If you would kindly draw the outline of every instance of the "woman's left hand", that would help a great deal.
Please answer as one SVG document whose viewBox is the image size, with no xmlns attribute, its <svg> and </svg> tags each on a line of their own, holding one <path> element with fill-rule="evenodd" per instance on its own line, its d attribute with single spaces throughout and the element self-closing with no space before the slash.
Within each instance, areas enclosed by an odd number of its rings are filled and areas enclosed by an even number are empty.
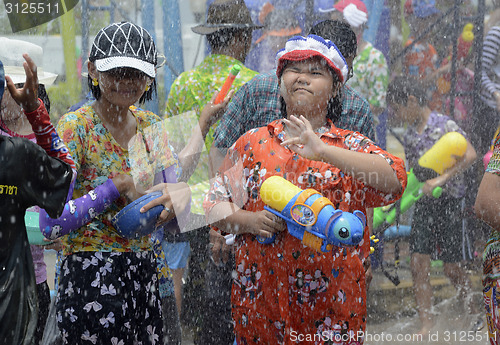
<svg viewBox="0 0 500 345">
<path fill-rule="evenodd" d="M 158 220 L 157 225 L 160 225 L 168 222 L 174 218 L 188 207 L 191 200 L 191 191 L 186 182 L 179 182 L 177 183 L 161 183 L 156 185 L 146 192 L 149 193 L 155 191 L 159 191 L 163 192 L 163 195 L 153 200 L 141 208 L 140 212 L 143 213 L 152 208 L 158 205 L 162 205 L 166 208 L 161 213 Z"/>
<path fill-rule="evenodd" d="M 23 109 L 27 113 L 33 112 L 40 106 L 38 98 L 38 86 L 37 67 L 33 60 L 29 56 L 28 54 L 23 54 L 23 56 L 26 61 L 23 65 L 25 72 L 26 76 L 26 80 L 23 87 L 21 89 L 17 89 L 13 81 L 9 76 L 5 76 L 7 86 L 12 97 Z"/>
<path fill-rule="evenodd" d="M 302 115 L 298 118 L 292 114 L 289 119 L 282 119 L 286 125 L 285 134 L 285 139 L 281 144 L 281 146 L 288 146 L 293 151 L 305 158 L 312 160 L 321 160 L 321 149 L 325 144 L 314 131 L 309 121 Z"/>
</svg>

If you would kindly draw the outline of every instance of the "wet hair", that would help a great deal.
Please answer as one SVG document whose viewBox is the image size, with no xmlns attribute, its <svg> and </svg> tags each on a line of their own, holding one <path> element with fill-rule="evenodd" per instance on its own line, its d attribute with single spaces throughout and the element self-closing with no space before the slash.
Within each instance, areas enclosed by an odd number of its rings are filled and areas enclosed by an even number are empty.
<svg viewBox="0 0 500 345">
<path fill-rule="evenodd" d="M 357 53 L 357 40 L 356 35 L 348 23 L 342 21 L 329 19 L 322 21 L 315 25 L 310 29 L 309 34 L 316 35 L 333 42 L 345 58 L 355 57 Z"/>
<path fill-rule="evenodd" d="M 153 98 L 153 94 L 157 94 L 156 78 L 152 78 L 153 80 L 148 91 L 145 91 L 139 100 L 139 103 L 143 103 L 152 99 Z M 94 86 L 92 83 L 92 79 L 89 74 L 87 80 L 88 87 L 92 94 L 95 99 L 97 100 L 101 97 L 101 92 L 99 86 Z M 103 72 L 101 73 L 105 73 L 107 72 Z"/>
<path fill-rule="evenodd" d="M 386 94 L 386 101 L 389 105 L 391 103 L 406 106 L 409 95 L 413 96 L 417 99 L 419 106 L 425 106 L 427 103 L 426 91 L 421 82 L 417 79 L 413 77 L 403 76 L 396 77 L 389 83 Z"/>
<path fill-rule="evenodd" d="M 217 31 L 211 34 L 206 35 L 206 39 L 212 50 L 217 50 L 228 47 L 234 38 L 242 34 L 244 38 L 252 38 L 252 29 L 245 29 L 225 28 Z"/>
<path fill-rule="evenodd" d="M 342 87 L 340 87 L 337 93 L 336 97 L 330 99 L 327 106 L 327 118 L 331 120 L 334 123 L 339 119 L 342 113 L 343 109 L 343 105 L 342 98 L 343 98 Z M 280 94 L 280 111 L 283 118 L 287 118 L 286 104 L 283 97 Z M 336 73 L 330 68 L 333 79 L 333 87 L 335 88 L 337 83 L 341 83 Z M 283 69 L 283 71 L 286 67 L 286 64 Z"/>
</svg>

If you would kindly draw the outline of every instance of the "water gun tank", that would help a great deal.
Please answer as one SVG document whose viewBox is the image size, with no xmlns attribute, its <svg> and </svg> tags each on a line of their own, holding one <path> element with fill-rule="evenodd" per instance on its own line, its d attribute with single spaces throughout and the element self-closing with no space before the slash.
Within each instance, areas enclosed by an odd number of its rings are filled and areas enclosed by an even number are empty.
<svg viewBox="0 0 500 345">
<path fill-rule="evenodd" d="M 453 166 L 456 162 L 456 157 L 460 157 L 464 155 L 467 147 L 467 142 L 464 136 L 457 132 L 449 132 L 444 135 L 419 159 L 418 163 L 421 167 L 432 169 L 440 175 L 447 169 Z"/>
</svg>

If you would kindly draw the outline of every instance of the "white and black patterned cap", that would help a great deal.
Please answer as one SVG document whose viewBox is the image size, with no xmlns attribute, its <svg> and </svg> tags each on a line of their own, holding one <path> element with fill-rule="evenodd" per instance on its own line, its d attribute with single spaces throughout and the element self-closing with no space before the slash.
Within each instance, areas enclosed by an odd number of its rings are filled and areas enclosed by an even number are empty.
<svg viewBox="0 0 500 345">
<path fill-rule="evenodd" d="M 147 30 L 139 26 L 129 22 L 112 23 L 98 32 L 94 40 L 90 54 L 89 61 L 94 63 L 98 71 L 107 71 L 114 68 L 126 67 L 138 69 L 152 78 L 156 76 L 155 67 L 157 63 L 157 51 L 153 39 Z"/>
</svg>

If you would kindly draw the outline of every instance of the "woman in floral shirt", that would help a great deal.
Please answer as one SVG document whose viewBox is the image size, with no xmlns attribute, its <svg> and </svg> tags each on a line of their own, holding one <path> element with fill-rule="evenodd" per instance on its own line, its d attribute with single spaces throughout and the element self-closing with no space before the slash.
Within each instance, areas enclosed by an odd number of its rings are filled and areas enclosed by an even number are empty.
<svg viewBox="0 0 500 345">
<path fill-rule="evenodd" d="M 122 238 L 111 224 L 111 218 L 129 202 L 140 196 L 131 177 L 130 141 L 136 134 L 145 132 L 148 127 L 159 121 L 159 117 L 150 112 L 135 108 L 134 104 L 151 98 L 155 88 L 157 55 L 153 40 L 146 30 L 129 22 L 112 24 L 100 30 L 94 41 L 89 59 L 89 86 L 96 100 L 93 104 L 64 115 L 58 125 L 58 130 L 74 158 L 78 172 L 74 188 L 73 199 L 67 203 L 64 215 L 57 219 L 42 218 L 44 232 L 47 237 L 56 237 L 71 231 L 64 239 L 65 245 L 57 302 L 57 319 L 64 343 L 123 344 L 153 344 L 162 343 L 162 328 L 161 307 L 158 292 L 157 264 L 149 235 L 135 239 Z M 159 218 L 164 221 L 169 221 L 176 217 L 175 211 L 185 210 L 191 197 L 186 183 L 166 183 L 157 187 L 163 189 L 163 196 L 152 201 L 145 209 L 160 204 L 165 207 Z M 164 167 L 164 181 L 176 182 L 177 157 L 167 148 L 161 163 Z M 164 279 L 167 271 L 158 276 Z M 168 146 L 168 139 L 162 138 L 164 143 Z"/>
<path fill-rule="evenodd" d="M 232 301 L 237 344 L 290 344 L 300 340 L 311 344 L 332 341 L 356 344 L 362 343 L 366 320 L 366 290 L 363 263 L 369 253 L 369 239 L 367 230 L 359 246 L 348 248 L 334 248 L 331 252 L 319 253 L 302 245 L 300 241 L 289 234 L 283 221 L 266 210 L 259 194 L 260 187 L 267 178 L 274 175 L 282 176 L 300 188 L 314 188 L 330 199 L 336 208 L 351 212 L 392 203 L 399 198 L 406 184 L 406 173 L 402 160 L 380 149 L 369 139 L 358 133 L 336 128 L 331 121 L 342 112 L 340 88 L 347 75 L 347 64 L 332 42 L 310 34 L 307 38 L 298 36 L 291 38 L 277 56 L 277 73 L 280 84 L 283 119 L 271 122 L 268 126 L 251 130 L 237 140 L 227 154 L 223 165 L 212 186 L 204 204 L 208 220 L 220 230 L 237 234 L 236 265 L 236 277 L 233 283 Z M 268 237 L 277 232 L 276 241 L 270 245 L 259 244 L 254 235 Z"/>
</svg>

